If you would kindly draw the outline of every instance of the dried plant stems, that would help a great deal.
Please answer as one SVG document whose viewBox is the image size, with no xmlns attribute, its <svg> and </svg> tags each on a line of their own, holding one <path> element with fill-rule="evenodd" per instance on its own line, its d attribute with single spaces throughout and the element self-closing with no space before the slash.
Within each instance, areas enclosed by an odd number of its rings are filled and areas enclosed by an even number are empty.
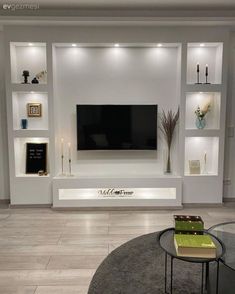
<svg viewBox="0 0 235 294">
<path fill-rule="evenodd" d="M 168 149 L 168 153 L 167 164 L 166 172 L 169 173 L 171 172 L 170 155 L 170 151 L 173 138 L 174 131 L 179 118 L 179 108 L 175 114 L 172 110 L 171 110 L 167 112 L 167 113 L 163 110 L 160 116 L 160 129 L 163 134 L 167 144 Z"/>
</svg>

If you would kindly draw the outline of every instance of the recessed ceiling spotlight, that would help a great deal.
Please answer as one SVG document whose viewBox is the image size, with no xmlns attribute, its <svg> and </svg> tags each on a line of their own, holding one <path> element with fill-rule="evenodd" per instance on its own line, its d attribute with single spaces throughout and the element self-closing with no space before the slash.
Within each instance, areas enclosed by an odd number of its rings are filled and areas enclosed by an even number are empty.
<svg viewBox="0 0 235 294">
<path fill-rule="evenodd" d="M 76 44 L 72 44 L 72 47 L 76 47 L 78 45 Z"/>
<path fill-rule="evenodd" d="M 33 43 L 28 43 L 28 46 L 33 46 Z"/>
<path fill-rule="evenodd" d="M 205 45 L 206 44 L 202 43 L 201 42 L 200 47 L 204 47 Z"/>
<path fill-rule="evenodd" d="M 115 46 L 113 47 L 117 47 L 121 46 L 117 43 L 113 45 Z"/>
<path fill-rule="evenodd" d="M 156 45 L 158 46 L 156 47 L 160 47 L 164 46 L 160 43 Z"/>
<path fill-rule="evenodd" d="M 33 94 L 36 92 L 32 91 L 29 93 Z"/>
</svg>

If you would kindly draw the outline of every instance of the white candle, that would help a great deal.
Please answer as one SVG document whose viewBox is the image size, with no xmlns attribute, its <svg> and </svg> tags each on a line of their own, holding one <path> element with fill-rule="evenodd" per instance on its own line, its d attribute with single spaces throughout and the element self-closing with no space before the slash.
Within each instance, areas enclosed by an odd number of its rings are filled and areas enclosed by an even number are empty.
<svg viewBox="0 0 235 294">
<path fill-rule="evenodd" d="M 71 160 L 71 143 L 69 141 L 68 146 L 69 156 L 69 160 Z"/>
<path fill-rule="evenodd" d="M 64 140 L 65 139 L 61 138 L 61 156 L 65 155 L 63 154 L 64 152 Z"/>
</svg>

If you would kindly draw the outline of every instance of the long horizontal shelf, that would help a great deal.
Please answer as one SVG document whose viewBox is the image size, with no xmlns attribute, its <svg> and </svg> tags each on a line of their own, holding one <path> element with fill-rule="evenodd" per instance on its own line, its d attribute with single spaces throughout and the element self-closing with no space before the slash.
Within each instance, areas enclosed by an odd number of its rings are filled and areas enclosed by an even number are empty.
<svg viewBox="0 0 235 294">
<path fill-rule="evenodd" d="M 14 137 L 21 137 L 19 138 L 26 137 L 48 137 L 49 135 L 49 131 L 47 130 L 31 130 L 25 129 L 21 129 L 19 130 L 15 130 L 13 131 Z"/>
<path fill-rule="evenodd" d="M 50 178 L 50 174 L 45 175 L 41 176 L 40 176 L 36 174 L 16 174 L 16 177 L 19 178 L 25 178 L 23 179 L 28 178 L 32 178 L 36 179 L 34 178 L 41 179 Z"/>
<path fill-rule="evenodd" d="M 186 130 L 185 131 L 185 137 L 219 137 L 220 135 L 220 130 L 201 129 L 188 129 Z"/>
<path fill-rule="evenodd" d="M 48 88 L 47 84 L 22 84 L 12 83 L 12 91 L 15 92 L 48 92 Z"/>
<path fill-rule="evenodd" d="M 220 84 L 187 84 L 186 87 L 186 92 L 221 92 L 222 88 L 222 85 Z"/>
<path fill-rule="evenodd" d="M 183 176 L 188 177 L 218 177 L 218 174 L 213 173 L 209 173 L 207 174 L 186 174 Z"/>
</svg>

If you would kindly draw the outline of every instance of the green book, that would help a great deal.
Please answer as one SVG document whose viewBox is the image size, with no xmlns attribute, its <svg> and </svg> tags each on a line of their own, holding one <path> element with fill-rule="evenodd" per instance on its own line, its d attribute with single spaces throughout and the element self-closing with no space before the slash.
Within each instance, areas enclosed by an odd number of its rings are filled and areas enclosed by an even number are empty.
<svg viewBox="0 0 235 294">
<path fill-rule="evenodd" d="M 190 235 L 178 234 L 174 234 L 174 242 L 176 250 L 178 256 L 192 257 L 207 258 L 215 258 L 216 256 L 216 247 L 212 239 L 209 235 Z"/>
<path fill-rule="evenodd" d="M 199 233 L 203 234 L 202 233 L 204 229 L 204 224 L 201 217 L 199 216 L 181 215 L 174 215 L 175 227 L 175 233 L 182 233 L 186 232 L 188 233 L 192 233 L 196 232 L 197 234 Z"/>
</svg>

